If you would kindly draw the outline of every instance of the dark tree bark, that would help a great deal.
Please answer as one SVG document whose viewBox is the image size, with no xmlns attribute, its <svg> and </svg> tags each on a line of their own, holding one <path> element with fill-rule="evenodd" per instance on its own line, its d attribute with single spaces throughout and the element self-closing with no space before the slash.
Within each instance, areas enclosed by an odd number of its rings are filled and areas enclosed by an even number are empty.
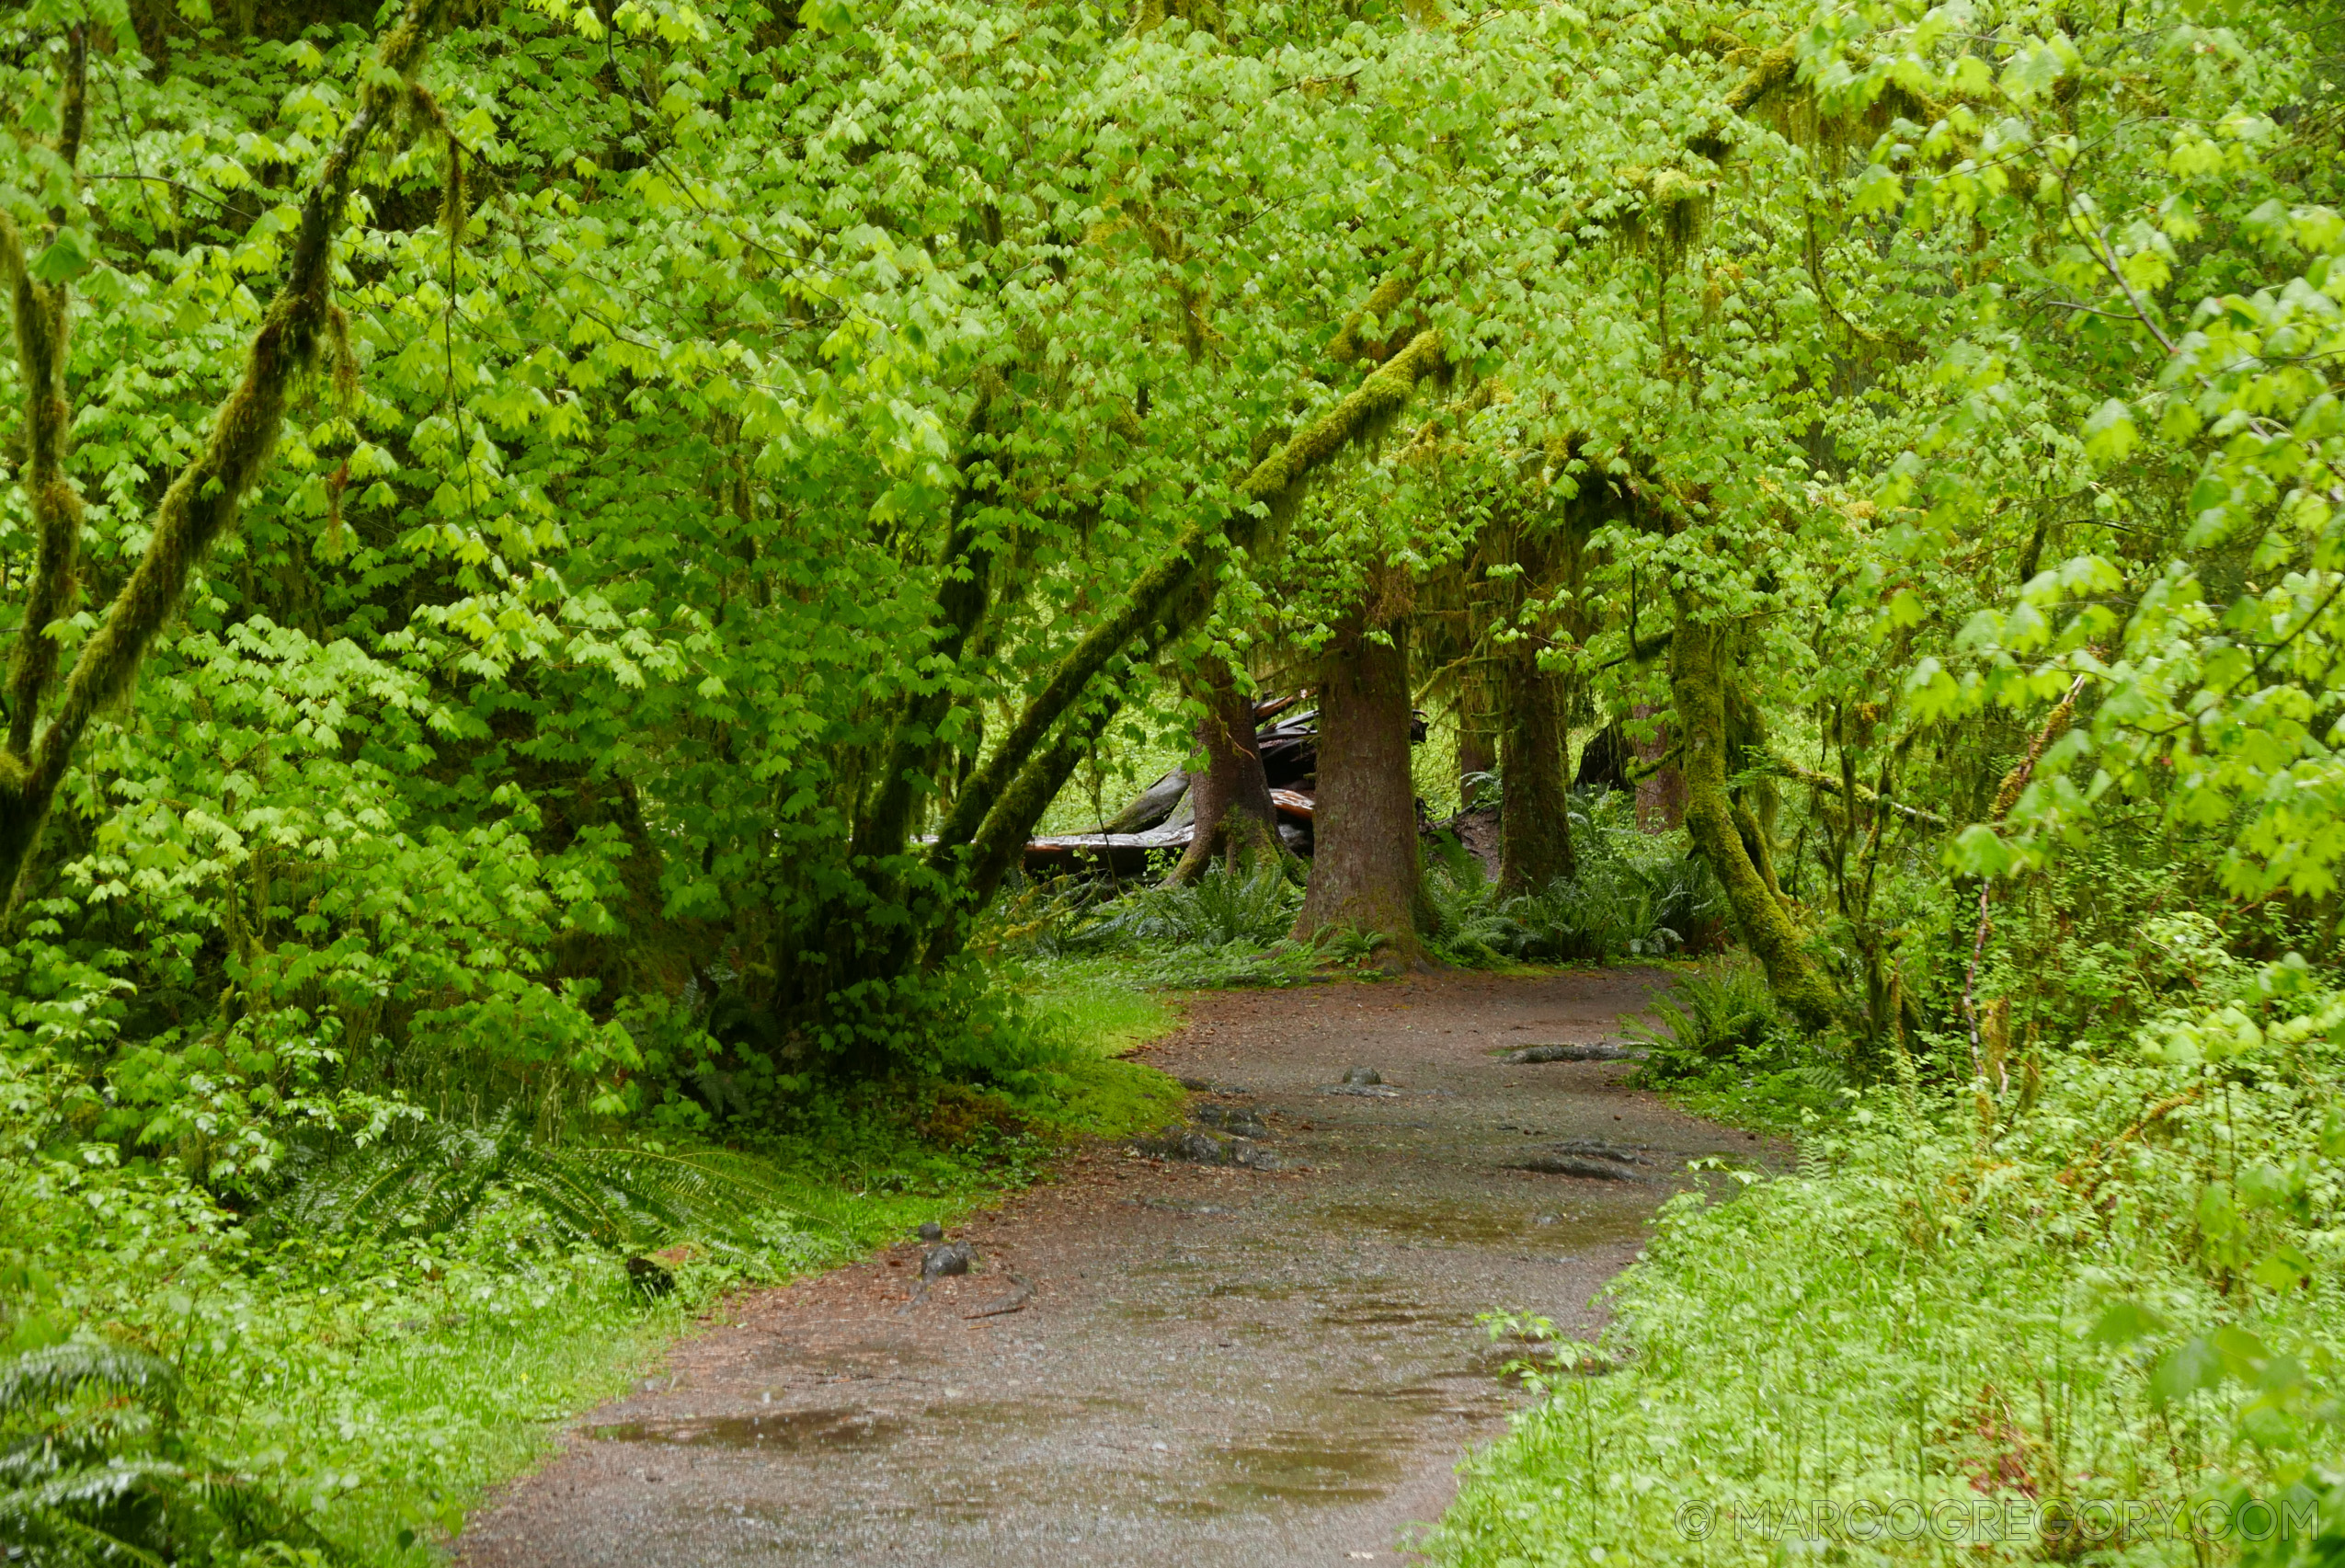
<svg viewBox="0 0 2345 1568">
<path fill-rule="evenodd" d="M 1553 881 L 1576 876 L 1569 818 L 1569 788 L 1561 678 L 1538 668 L 1539 640 L 1525 635 L 1501 649 L 1503 784 L 1501 806 L 1502 868 L 1499 891 L 1507 895 L 1545 889 Z"/>
<path fill-rule="evenodd" d="M 1603 727 L 1585 745 L 1573 783 L 1575 788 L 1626 791 L 1631 787 L 1629 770 L 1633 757 L 1618 719 Z"/>
<path fill-rule="evenodd" d="M 1423 965 L 1426 956 L 1418 933 L 1424 922 L 1417 827 L 1410 756 L 1411 692 L 1402 627 L 1390 627 L 1390 642 L 1378 642 L 1356 615 L 1343 624 L 1321 656 L 1314 861 L 1295 935 L 1309 941 L 1327 927 L 1346 927 L 1374 934 L 1388 963 Z"/>
<path fill-rule="evenodd" d="M 1190 776 L 1195 826 L 1191 842 L 1172 874 L 1172 882 L 1188 883 L 1202 876 L 1216 857 L 1224 858 L 1233 870 L 1263 854 L 1275 855 L 1279 850 L 1275 810 L 1256 743 L 1253 701 L 1239 690 L 1230 670 L 1216 663 L 1198 683 L 1207 708 L 1198 725 L 1197 744 L 1206 766 Z"/>
<path fill-rule="evenodd" d="M 1633 719 L 1653 724 L 1653 736 L 1648 740 L 1629 739 L 1629 748 L 1639 771 L 1635 785 L 1635 810 L 1640 828 L 1647 832 L 1669 831 L 1681 825 L 1687 808 L 1687 782 L 1678 766 L 1665 761 L 1677 743 L 1670 725 L 1655 716 L 1664 711 L 1652 704 L 1637 704 L 1632 711 Z"/>
</svg>

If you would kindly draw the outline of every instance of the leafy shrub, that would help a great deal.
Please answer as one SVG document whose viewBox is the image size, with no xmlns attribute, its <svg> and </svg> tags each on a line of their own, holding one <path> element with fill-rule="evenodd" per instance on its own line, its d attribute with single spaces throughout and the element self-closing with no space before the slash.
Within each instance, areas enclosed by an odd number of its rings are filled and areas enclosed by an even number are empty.
<svg viewBox="0 0 2345 1568">
<path fill-rule="evenodd" d="M 1189 884 L 1161 883 L 1120 898 L 1077 934 L 1076 939 L 1104 949 L 1130 945 L 1226 947 L 1233 945 L 1267 946 L 1287 937 L 1301 904 L 1301 892 L 1273 861 L 1264 860 L 1249 870 L 1234 871 L 1218 863 Z"/>
<path fill-rule="evenodd" d="M 287 1235 L 408 1240 L 442 1234 L 494 1202 L 518 1202 L 532 1207 L 556 1236 L 572 1242 L 614 1250 L 636 1250 L 689 1236 L 721 1250 L 748 1251 L 773 1242 L 775 1225 L 794 1218 L 772 1174 L 756 1160 L 717 1150 L 619 1146 L 566 1148 L 538 1141 L 509 1111 L 482 1127 L 418 1117 L 395 1124 L 378 1138 L 298 1148 L 281 1167 L 282 1191 L 256 1216 L 256 1232 L 263 1239 Z"/>
<path fill-rule="evenodd" d="M 1138 887 L 1072 878 L 1016 887 L 995 907 L 979 946 L 999 957 L 1077 969 L 1112 956 L 1119 959 L 1119 980 L 1174 988 L 1223 985 L 1284 985 L 1307 979 L 1332 954 L 1289 939 L 1303 891 L 1280 864 L 1265 862 L 1240 873 L 1217 863 L 1192 885 L 1156 883 Z"/>
<path fill-rule="evenodd" d="M 1546 1401 L 1476 1465 L 1430 1551 L 1436 1562 L 1662 1562 L 2105 1561 L 2138 1564 L 2333 1564 L 2345 1546 L 2345 1310 L 2337 1197 L 2345 1188 L 2345 998 L 2285 963 L 2202 967 L 2202 990 L 2117 1041 L 2029 1054 L 2003 1086 L 1929 1088 L 1927 1067 L 1848 1096 L 1849 1113 L 1807 1141 L 1798 1174 L 1751 1182 L 1732 1202 L 1675 1199 L 1638 1266 L 1617 1283 L 1596 1376 L 1545 1376 Z M 1748 1018 L 1722 980 L 1678 1012 L 1692 1029 Z M 1907 1518 L 1948 1520 L 1971 1539 L 1873 1528 L 1902 1499 Z M 2229 1520 L 2228 1532 L 2193 1539 L 2191 1528 Z"/>
</svg>

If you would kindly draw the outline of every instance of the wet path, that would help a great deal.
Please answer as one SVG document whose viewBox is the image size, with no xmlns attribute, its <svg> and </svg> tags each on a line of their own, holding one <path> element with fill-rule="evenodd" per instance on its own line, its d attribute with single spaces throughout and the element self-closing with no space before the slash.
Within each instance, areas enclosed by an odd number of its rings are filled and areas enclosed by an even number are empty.
<svg viewBox="0 0 2345 1568">
<path fill-rule="evenodd" d="M 1530 980 L 1464 976 L 1197 998 L 1187 1027 L 1144 1055 L 1172 1073 L 1250 1092 L 1199 1094 L 1226 1122 L 1256 1113 L 1281 1169 L 1214 1168 L 1103 1150 L 967 1230 L 982 1266 L 904 1311 L 917 1248 L 739 1301 L 730 1322 L 677 1348 L 666 1378 L 588 1418 L 562 1454 L 477 1516 L 458 1546 L 472 1567 L 911 1563 L 944 1568 L 1160 1562 L 1195 1567 L 1396 1562 L 1409 1525 L 1439 1515 L 1464 1448 L 1496 1434 L 1514 1402 L 1477 1313 L 1535 1310 L 1568 1327 L 1590 1324 L 1589 1297 L 1637 1252 L 1646 1218 L 1697 1153 L 1756 1154 L 1755 1145 L 1619 1086 L 1619 1064 L 1500 1065 L 1497 1049 L 1607 1037 L 1657 977 L 1616 970 Z M 1645 1151 L 1627 1182 L 1512 1169 L 1525 1159 L 1589 1141 Z M 1392 1093 L 1332 1090 L 1352 1066 L 1378 1069 Z M 1034 1285 L 1031 1303 L 998 1316 L 965 1316 L 1017 1299 L 1009 1274 Z"/>
</svg>

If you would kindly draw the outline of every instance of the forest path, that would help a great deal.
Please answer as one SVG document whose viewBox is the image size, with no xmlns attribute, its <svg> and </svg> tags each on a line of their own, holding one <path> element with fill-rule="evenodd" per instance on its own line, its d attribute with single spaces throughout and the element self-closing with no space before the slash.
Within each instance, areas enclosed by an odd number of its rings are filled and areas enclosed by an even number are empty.
<svg viewBox="0 0 2345 1568">
<path fill-rule="evenodd" d="M 1516 1404 L 1477 1313 L 1537 1310 L 1569 1331 L 1593 1325 L 1589 1298 L 1637 1253 L 1651 1212 L 1704 1152 L 1760 1153 L 1752 1142 L 1620 1086 L 1621 1063 L 1502 1065 L 1493 1052 L 1531 1043 L 1595 1041 L 1646 1003 L 1659 972 L 1615 969 L 1529 979 L 1460 975 L 1194 997 L 1184 1027 L 1141 1054 L 1171 1073 L 1251 1090 L 1198 1100 L 1263 1116 L 1283 1171 L 1205 1167 L 1099 1150 L 966 1229 L 981 1265 L 905 1311 L 917 1246 L 734 1302 L 727 1322 L 676 1347 L 666 1375 L 583 1419 L 561 1454 L 485 1508 L 457 1544 L 469 1568 L 828 1563 L 969 1568 L 1180 1563 L 1184 1568 L 1397 1562 L 1408 1525 L 1439 1516 L 1465 1447 L 1497 1435 Z M 1636 1181 L 1526 1173 L 1511 1163 L 1573 1139 L 1647 1150 Z M 1385 1096 L 1330 1091 L 1352 1066 L 1374 1067 L 1398 1092 Z M 1035 1287 L 1030 1304 L 1001 1316 L 964 1316 L 1014 1299 L 1012 1273 Z"/>
</svg>

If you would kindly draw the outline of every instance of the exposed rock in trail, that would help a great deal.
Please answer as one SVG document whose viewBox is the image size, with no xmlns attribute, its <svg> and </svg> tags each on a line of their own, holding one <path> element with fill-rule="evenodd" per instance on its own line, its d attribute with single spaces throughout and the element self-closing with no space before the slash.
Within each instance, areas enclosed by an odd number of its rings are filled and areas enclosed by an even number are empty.
<svg viewBox="0 0 2345 1568">
<path fill-rule="evenodd" d="M 1598 1180 L 1634 1181 L 1649 1179 L 1634 1166 L 1653 1163 L 1642 1150 L 1594 1139 L 1571 1139 L 1549 1145 L 1545 1151 L 1511 1163 L 1508 1168 Z"/>
<path fill-rule="evenodd" d="M 989 1305 L 960 1314 L 964 1320 L 976 1320 L 1005 1315 L 1021 1310 L 1033 1300 L 1035 1292 L 1032 1284 L 1016 1275 L 1005 1276 L 1016 1288 L 1011 1295 Z"/>
<path fill-rule="evenodd" d="M 1258 1112 L 1250 1107 L 1229 1107 L 1214 1104 L 1207 1104 L 1197 1108 L 1195 1115 L 1199 1123 L 1241 1139 L 1263 1139 L 1271 1137 L 1269 1128 Z"/>
<path fill-rule="evenodd" d="M 1625 1163 L 1652 1163 L 1646 1150 L 1641 1147 L 1629 1147 L 1597 1139 L 1579 1139 L 1557 1141 L 1547 1146 L 1549 1151 L 1563 1155 L 1593 1157 Z"/>
<path fill-rule="evenodd" d="M 1386 1099 L 1400 1097 L 1401 1091 L 1390 1086 L 1339 1083 L 1322 1087 L 1322 1093 L 1359 1097 Z"/>
<path fill-rule="evenodd" d="M 1610 1042 L 1596 1042 L 1586 1044 L 1548 1044 L 1533 1046 L 1507 1052 L 1501 1059 L 1507 1064 L 1539 1064 L 1554 1062 L 1642 1060 L 1648 1055 L 1645 1051 Z"/>
<path fill-rule="evenodd" d="M 1229 1096 L 1251 1096 L 1252 1091 L 1241 1085 L 1218 1082 L 1195 1077 L 1182 1077 L 1175 1080 L 1183 1088 L 1195 1093 L 1207 1093 Z"/>
<path fill-rule="evenodd" d="M 1507 1168 L 1533 1173 L 1557 1174 L 1605 1181 L 1640 1181 L 1645 1179 L 1630 1166 L 1599 1158 L 1570 1155 L 1543 1154 L 1510 1163 Z"/>
<path fill-rule="evenodd" d="M 1231 1140 L 1202 1130 L 1191 1129 L 1174 1136 L 1142 1142 L 1135 1146 L 1139 1152 L 1161 1158 L 1211 1165 L 1233 1163 Z"/>
<path fill-rule="evenodd" d="M 1217 1166 L 1235 1165 L 1263 1171 L 1275 1171 L 1284 1165 L 1275 1153 L 1247 1137 L 1224 1137 L 1194 1127 L 1176 1136 L 1134 1145 L 1138 1151 L 1161 1158 Z"/>
<path fill-rule="evenodd" d="M 1344 1084 L 1362 1086 L 1375 1086 L 1383 1084 L 1383 1081 L 1378 1070 L 1372 1068 L 1356 1066 L 1346 1071 L 1342 1081 Z"/>
<path fill-rule="evenodd" d="M 1229 1207 L 1177 1200 L 1151 1196 L 1127 1201 L 1131 1206 L 1167 1212 L 1201 1217 L 1229 1214 L 1236 1211 Z"/>
<path fill-rule="evenodd" d="M 921 1265 L 921 1278 L 924 1283 L 948 1276 L 965 1276 L 969 1272 L 975 1254 L 967 1241 L 958 1241 L 932 1248 L 924 1253 Z"/>
<path fill-rule="evenodd" d="M 921 1242 L 932 1244 L 942 1241 L 944 1235 L 943 1227 L 937 1222 L 932 1220 L 921 1223 L 917 1229 L 917 1236 Z"/>
</svg>

